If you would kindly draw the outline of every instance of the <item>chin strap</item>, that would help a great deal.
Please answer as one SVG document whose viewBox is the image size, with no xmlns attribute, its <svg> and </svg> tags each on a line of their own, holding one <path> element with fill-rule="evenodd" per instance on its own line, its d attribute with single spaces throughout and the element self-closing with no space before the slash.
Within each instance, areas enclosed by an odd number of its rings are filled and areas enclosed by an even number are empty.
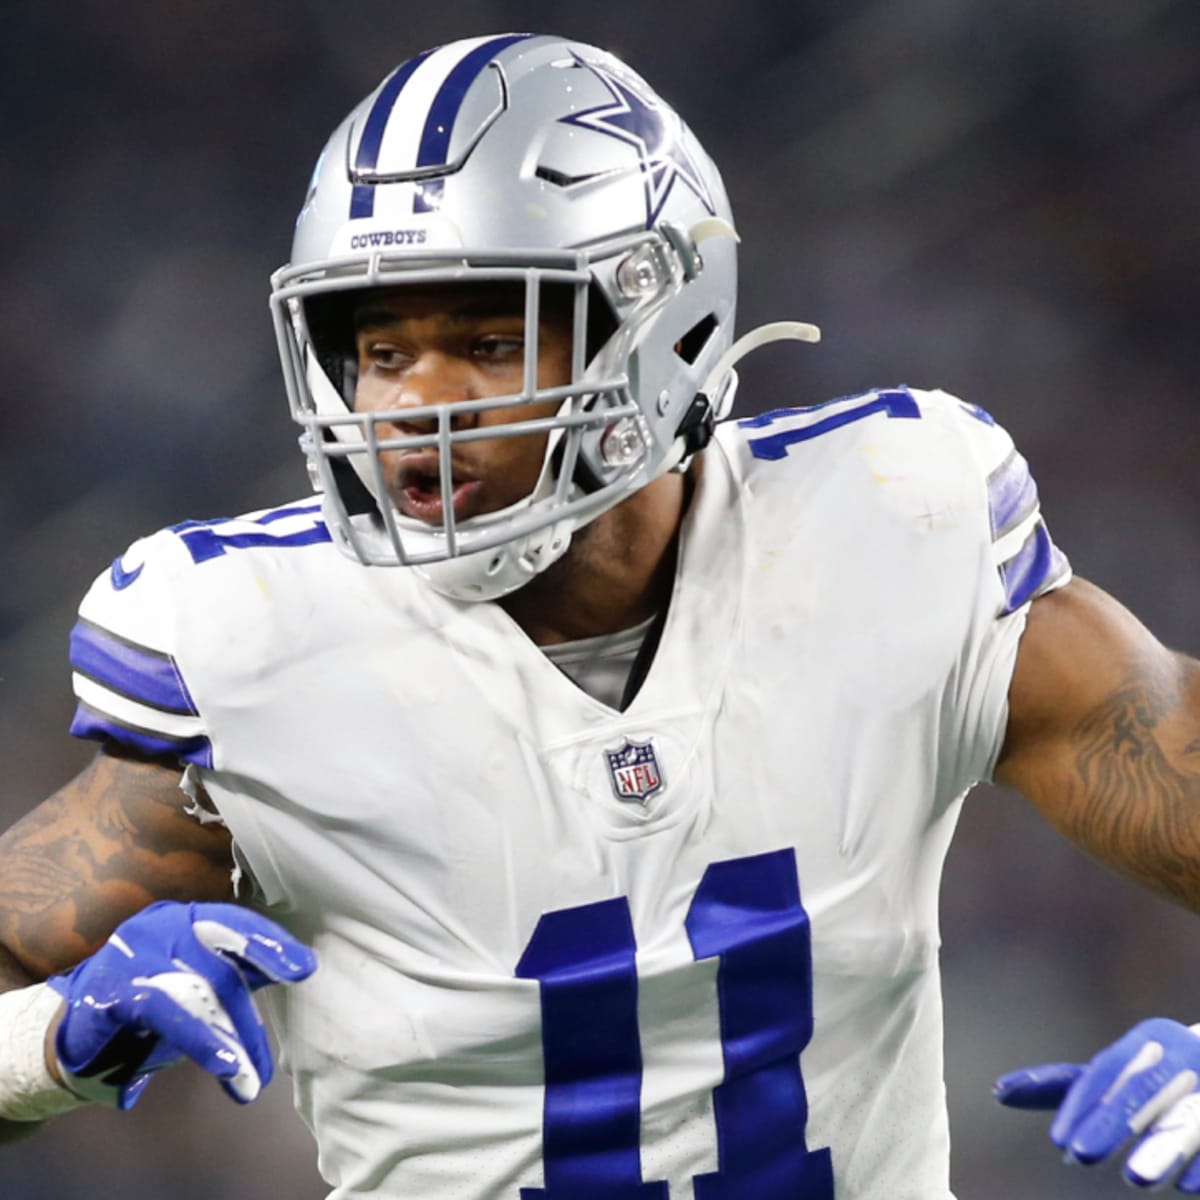
<svg viewBox="0 0 1200 1200">
<path fill-rule="evenodd" d="M 717 362 L 707 378 L 701 394 L 709 399 L 714 412 L 714 421 L 721 421 L 727 417 L 731 409 L 738 379 L 732 369 L 743 358 L 755 350 L 771 342 L 793 340 L 814 344 L 820 341 L 821 333 L 817 326 L 801 322 L 781 321 L 766 324 L 751 330 L 733 343 Z M 726 383 L 726 376 L 731 376 L 730 382 Z"/>
<path fill-rule="evenodd" d="M 663 464 L 662 473 L 672 470 L 681 471 L 686 469 L 692 457 L 710 442 L 717 424 L 728 416 L 732 408 L 739 381 L 734 365 L 754 350 L 775 341 L 792 340 L 814 343 L 820 342 L 821 335 L 818 326 L 801 322 L 781 321 L 760 326 L 736 340 L 721 357 L 710 372 L 701 391 L 697 394 L 678 428 L 675 448 Z"/>
</svg>

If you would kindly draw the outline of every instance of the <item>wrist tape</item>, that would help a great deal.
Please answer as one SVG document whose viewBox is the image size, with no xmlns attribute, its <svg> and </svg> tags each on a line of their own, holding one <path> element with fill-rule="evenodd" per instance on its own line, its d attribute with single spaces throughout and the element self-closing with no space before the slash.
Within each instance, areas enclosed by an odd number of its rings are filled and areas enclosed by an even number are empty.
<svg viewBox="0 0 1200 1200">
<path fill-rule="evenodd" d="M 47 1030 L 62 1003 L 62 997 L 45 983 L 0 994 L 0 1118 L 11 1121 L 36 1122 L 88 1104 L 52 1076 L 46 1064 L 45 1041 Z"/>
</svg>

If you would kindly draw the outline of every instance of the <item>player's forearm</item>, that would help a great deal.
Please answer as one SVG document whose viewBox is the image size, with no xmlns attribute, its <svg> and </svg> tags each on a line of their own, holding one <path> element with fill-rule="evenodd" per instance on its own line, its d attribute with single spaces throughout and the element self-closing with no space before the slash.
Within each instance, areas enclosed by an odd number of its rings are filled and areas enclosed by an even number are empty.
<svg viewBox="0 0 1200 1200">
<path fill-rule="evenodd" d="M 0 993 L 27 986 L 37 981 L 30 973 L 5 946 L 0 945 Z"/>
<path fill-rule="evenodd" d="M 75 778 L 0 836 L 0 942 L 39 978 L 68 969 L 101 946 L 118 923 L 160 899 L 224 900 L 231 898 L 233 862 L 230 834 L 219 822 L 203 822 L 188 813 L 192 800 L 179 789 L 179 764 L 142 760 L 105 751 Z"/>
<path fill-rule="evenodd" d="M 1055 806 L 1061 830 L 1099 859 L 1188 907 L 1200 910 L 1200 663 L 1181 655 L 1166 655 L 1131 666 L 1125 685 L 1111 694 L 1082 721 L 1073 736 L 1074 776 L 1069 785 L 1072 795 L 1068 804 Z"/>
</svg>

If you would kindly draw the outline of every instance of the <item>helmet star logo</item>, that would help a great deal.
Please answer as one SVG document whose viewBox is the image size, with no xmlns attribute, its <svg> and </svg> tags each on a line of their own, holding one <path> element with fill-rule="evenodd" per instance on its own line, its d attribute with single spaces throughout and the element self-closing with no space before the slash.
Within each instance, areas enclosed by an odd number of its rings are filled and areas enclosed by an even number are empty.
<svg viewBox="0 0 1200 1200">
<path fill-rule="evenodd" d="M 611 101 L 559 119 L 560 123 L 573 125 L 612 137 L 632 147 L 638 152 L 646 197 L 646 227 L 652 229 L 677 181 L 682 181 L 696 196 L 710 213 L 715 215 L 715 205 L 698 166 L 684 145 L 682 123 L 672 110 L 599 64 L 577 57 L 576 63 L 597 77 L 612 97 Z"/>
</svg>

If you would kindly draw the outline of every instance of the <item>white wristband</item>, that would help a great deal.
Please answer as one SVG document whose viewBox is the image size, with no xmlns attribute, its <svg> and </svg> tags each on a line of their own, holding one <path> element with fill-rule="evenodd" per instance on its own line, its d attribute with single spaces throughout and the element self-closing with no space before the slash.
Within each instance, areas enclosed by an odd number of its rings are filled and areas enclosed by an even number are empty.
<svg viewBox="0 0 1200 1200">
<path fill-rule="evenodd" d="M 0 994 L 0 1118 L 20 1122 L 41 1121 L 89 1103 L 68 1090 L 51 1075 L 45 1062 L 45 1040 L 47 1029 L 62 1003 L 62 997 L 45 983 L 39 983 L 25 988 Z"/>
</svg>

